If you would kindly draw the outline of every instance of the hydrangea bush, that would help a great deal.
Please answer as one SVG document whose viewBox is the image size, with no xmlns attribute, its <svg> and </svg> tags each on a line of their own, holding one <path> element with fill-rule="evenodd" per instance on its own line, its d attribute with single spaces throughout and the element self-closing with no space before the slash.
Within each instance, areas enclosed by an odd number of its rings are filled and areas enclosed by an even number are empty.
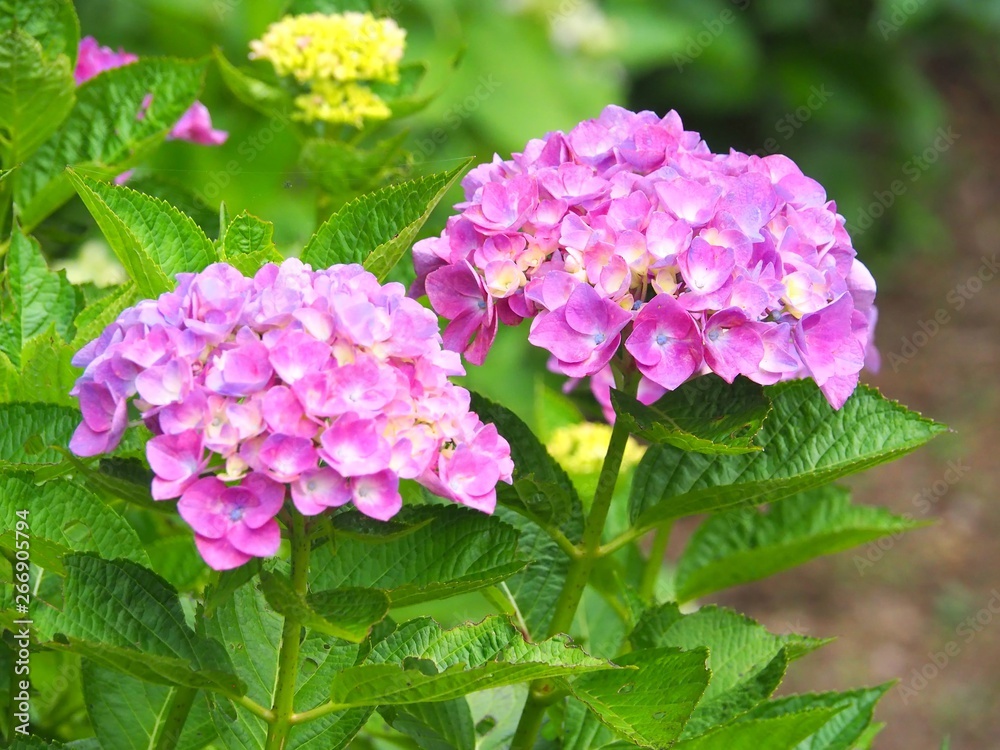
<svg viewBox="0 0 1000 750">
<path fill-rule="evenodd" d="M 34 0 L 0 11 L 0 59 L 15 59 L 39 80 L 16 87 L 15 107 L 0 107 L 0 178 L 5 256 L 0 315 L 0 569 L 4 663 L 32 667 L 6 690 L 16 709 L 1 729 L 14 748 L 485 748 L 865 749 L 875 741 L 873 710 L 889 686 L 772 697 L 792 663 L 825 644 L 822 638 L 773 633 L 737 612 L 710 604 L 712 594 L 913 526 L 882 509 L 855 506 L 835 480 L 915 450 L 945 429 L 857 382 L 865 361 L 873 365 L 874 287 L 825 191 L 786 158 L 714 153 L 677 118 L 612 108 L 566 133 L 551 133 L 464 175 L 465 197 L 439 237 L 419 239 L 425 220 L 469 165 L 390 184 L 339 206 L 292 259 L 281 257 L 268 221 L 222 209 L 218 238 L 169 203 L 116 181 L 148 145 L 174 135 L 198 97 L 196 64 L 131 59 L 79 37 L 69 4 Z M 468 362 L 484 363 L 499 325 L 527 321 L 529 342 L 546 350 L 568 388 L 587 377 L 607 418 L 588 422 L 572 400 L 539 377 L 536 403 L 518 413 L 455 382 Z M 94 291 L 53 272 L 32 230 L 73 191 L 80 197 L 129 277 L 123 285 Z M 322 78 L 342 75 L 330 57 L 352 48 L 351 24 L 377 25 L 396 65 L 403 32 L 370 16 L 312 15 L 271 28 L 253 53 L 296 75 L 295 47 Z M 83 730 L 63 720 L 54 674 L 82 693 Z M 703 520 L 667 565 L 672 523 L 695 515 Z M 388 275 L 411 257 L 418 279 L 408 293 Z M 39 134 L 40 114 L 61 108 L 69 117 Z M 356 59 L 355 81 L 379 78 Z M 219 59 L 230 84 L 248 81 Z"/>
</svg>

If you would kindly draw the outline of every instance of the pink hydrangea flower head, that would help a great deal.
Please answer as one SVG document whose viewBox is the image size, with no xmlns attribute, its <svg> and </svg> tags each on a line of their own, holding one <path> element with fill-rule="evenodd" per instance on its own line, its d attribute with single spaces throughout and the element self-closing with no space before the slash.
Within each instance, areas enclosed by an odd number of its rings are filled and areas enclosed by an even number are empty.
<svg viewBox="0 0 1000 750">
<path fill-rule="evenodd" d="M 116 52 L 111 48 L 100 45 L 94 37 L 88 36 L 80 39 L 76 66 L 74 70 L 75 81 L 78 86 L 104 71 L 121 67 L 139 61 L 139 56 L 120 49 Z M 196 101 L 181 117 L 168 134 L 168 139 L 182 140 L 201 145 L 221 145 L 227 140 L 229 132 L 213 129 L 209 111 L 203 103 Z M 142 120 L 152 102 L 152 95 L 146 95 L 135 117 Z M 119 184 L 123 184 L 130 175 L 130 171 L 118 176 Z"/>
<path fill-rule="evenodd" d="M 177 289 L 123 311 L 101 335 L 78 352 L 73 361 L 85 370 L 72 391 L 80 400 L 82 421 L 69 445 L 80 456 L 112 452 L 123 437 L 130 403 L 155 436 L 147 442 L 146 457 L 153 471 L 152 496 L 158 500 L 178 498 L 179 513 L 193 529 L 198 550 L 210 566 L 223 570 L 275 552 L 281 536 L 276 516 L 290 496 L 291 507 L 308 516 L 349 504 L 374 519 L 387 520 L 401 509 L 400 479 L 414 479 L 445 498 L 488 512 L 495 506 L 497 481 L 513 481 L 509 444 L 470 410 L 470 394 L 448 379 L 464 373 L 458 355 L 444 349 L 435 314 L 408 297 L 400 284 L 382 285 L 359 265 L 335 266 L 319 272 L 293 258 L 279 265 L 268 264 L 249 280 L 226 264 L 214 264 L 198 274 L 178 274 Z"/>
<path fill-rule="evenodd" d="M 410 294 L 426 294 L 434 310 L 448 320 L 444 344 L 479 365 L 487 355 L 499 322 L 513 325 L 532 318 L 529 340 L 552 353 L 551 368 L 574 379 L 587 377 L 604 405 L 612 378 L 608 366 L 633 367 L 641 373 L 640 398 L 647 402 L 699 375 L 715 372 L 730 382 L 739 375 L 763 384 L 801 377 L 813 378 L 836 409 L 853 391 L 865 362 L 878 364 L 873 340 L 875 281 L 856 255 L 842 217 L 821 186 L 784 156 L 752 156 L 735 151 L 714 154 L 696 132 L 685 131 L 675 111 L 663 116 L 610 106 L 597 118 L 529 142 L 523 152 L 474 168 L 463 181 L 465 196 L 440 236 L 418 242 L 413 250 L 417 277 Z"/>
</svg>

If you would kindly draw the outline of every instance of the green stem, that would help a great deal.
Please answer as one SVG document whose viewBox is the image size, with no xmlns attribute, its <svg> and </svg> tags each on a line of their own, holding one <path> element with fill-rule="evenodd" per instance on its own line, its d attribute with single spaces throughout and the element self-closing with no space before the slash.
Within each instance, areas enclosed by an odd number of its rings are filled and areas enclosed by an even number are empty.
<svg viewBox="0 0 1000 750">
<path fill-rule="evenodd" d="M 586 520 L 578 556 L 572 558 L 563 589 L 555 607 L 548 634 L 550 638 L 559 633 L 568 633 L 596 562 L 601 556 L 601 539 L 614 494 L 615 487 L 630 434 L 625 420 L 616 420 L 598 481 L 592 506 Z M 542 724 L 546 707 L 552 700 L 554 686 L 543 679 L 532 683 L 527 700 L 511 745 L 511 750 L 531 750 Z M 626 391 L 634 396 L 638 380 L 631 378 L 626 383 Z"/>
<path fill-rule="evenodd" d="M 668 523 L 658 528 L 655 534 L 650 552 L 645 565 L 639 591 L 640 596 L 644 601 L 655 603 L 656 587 L 669 541 L 672 527 L 672 523 Z"/>
<path fill-rule="evenodd" d="M 151 740 L 150 745 L 154 750 L 172 750 L 176 747 L 198 691 L 196 688 L 184 687 L 173 687 L 170 692 L 167 703 L 163 710 L 164 719 L 158 725 Z"/>
<path fill-rule="evenodd" d="M 269 727 L 265 750 L 285 750 L 292 723 L 294 698 L 298 672 L 302 623 L 290 615 L 285 617 L 278 660 L 278 675 L 272 712 L 273 720 Z M 294 591 L 304 598 L 307 592 L 310 543 L 305 528 L 305 519 L 298 513 L 292 512 L 288 529 L 291 545 L 291 582 Z"/>
</svg>

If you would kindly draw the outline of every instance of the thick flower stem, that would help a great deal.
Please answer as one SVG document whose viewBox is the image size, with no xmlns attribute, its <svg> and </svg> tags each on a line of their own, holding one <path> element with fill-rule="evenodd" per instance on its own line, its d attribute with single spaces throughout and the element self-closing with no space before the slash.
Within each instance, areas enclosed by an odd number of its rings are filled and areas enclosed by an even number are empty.
<svg viewBox="0 0 1000 750">
<path fill-rule="evenodd" d="M 278 675 L 272 712 L 274 718 L 269 727 L 265 750 L 285 750 L 292 723 L 291 719 L 294 712 L 294 698 L 298 672 L 302 623 L 291 616 L 286 616 L 283 627 L 281 643 L 278 659 Z M 292 512 L 288 531 L 291 544 L 291 580 L 294 591 L 304 597 L 307 591 L 310 544 L 305 528 L 305 520 L 300 514 Z"/>
<path fill-rule="evenodd" d="M 602 467 L 590 512 L 586 520 L 579 555 L 572 559 L 564 587 L 556 604 L 553 618 L 549 628 L 549 637 L 562 633 L 568 633 L 571 627 L 588 581 L 597 561 L 601 556 L 601 540 L 630 433 L 624 420 L 617 420 L 613 429 L 608 448 Z M 533 682 L 511 745 L 511 750 L 530 750 L 533 746 L 544 717 L 544 712 L 555 687 L 543 680 Z M 635 383 L 630 383 L 630 392 L 635 393 Z"/>
</svg>

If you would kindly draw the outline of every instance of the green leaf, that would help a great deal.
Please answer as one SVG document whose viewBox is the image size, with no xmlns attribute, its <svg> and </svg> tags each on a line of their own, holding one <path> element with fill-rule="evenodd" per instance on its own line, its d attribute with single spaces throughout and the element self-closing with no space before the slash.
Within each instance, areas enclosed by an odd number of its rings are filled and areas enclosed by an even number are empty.
<svg viewBox="0 0 1000 750">
<path fill-rule="evenodd" d="M 16 366 L 20 364 L 22 347 L 30 338 L 45 333 L 53 325 L 60 336 L 67 339 L 76 311 L 78 294 L 66 277 L 65 272 L 53 272 L 49 270 L 38 243 L 15 228 L 11 238 L 7 258 L 7 282 L 11 296 L 4 295 L 0 304 L 4 324 L 0 347 Z"/>
<path fill-rule="evenodd" d="M 521 514 L 499 505 L 494 514 L 519 530 L 518 556 L 530 561 L 525 569 L 509 579 L 504 585 L 517 605 L 518 613 L 528 633 L 535 638 L 543 637 L 547 634 L 554 612 L 554 607 L 562 592 L 570 564 L 570 557 L 552 538 L 548 532 Z M 583 529 L 583 517 L 581 508 L 577 504 L 575 512 L 561 527 L 570 539 L 579 538 Z"/>
<path fill-rule="evenodd" d="M 803 712 L 825 709 L 836 709 L 836 713 L 806 739 L 794 746 L 794 750 L 853 750 L 862 739 L 871 722 L 875 705 L 891 687 L 891 683 L 872 688 L 855 690 L 850 692 L 795 695 L 785 697 L 761 705 L 749 713 L 744 720 L 772 719 Z"/>
<path fill-rule="evenodd" d="M 102 747 L 118 750 L 150 750 L 156 731 L 164 717 L 163 713 L 175 688 L 141 681 L 84 661 L 82 668 L 82 680 L 88 715 L 95 734 Z M 201 694 L 196 699 L 179 738 L 174 746 L 176 750 L 199 750 L 216 738 L 217 734 L 212 724 L 207 700 Z"/>
<path fill-rule="evenodd" d="M 83 177 L 68 169 L 66 174 L 97 223 L 115 254 L 136 286 L 138 293 L 144 298 L 155 298 L 173 288 L 173 282 L 152 256 L 147 245 L 135 234 L 132 227 L 124 219 L 114 212 L 105 200 L 100 189 L 95 187 L 103 184 Z"/>
<path fill-rule="evenodd" d="M 305 598 L 294 591 L 289 580 L 283 576 L 265 571 L 261 575 L 261 588 L 268 603 L 274 610 L 286 617 L 294 617 L 306 627 L 321 633 L 359 644 L 370 634 L 373 625 L 385 618 L 389 608 L 389 600 L 384 591 L 368 588 L 343 588 L 309 593 Z"/>
<path fill-rule="evenodd" d="M 139 299 L 138 293 L 134 283 L 128 282 L 115 288 L 111 291 L 83 309 L 75 319 L 76 334 L 72 343 L 73 348 L 77 350 L 98 337 L 113 322 L 123 310 L 135 304 Z"/>
<path fill-rule="evenodd" d="M 160 199 L 140 193 L 130 188 L 90 179 L 85 176 L 70 172 L 69 177 L 100 225 L 101 221 L 99 215 L 114 214 L 138 243 L 143 259 L 147 258 L 169 278 L 181 272 L 198 272 L 218 259 L 214 246 L 199 226 L 190 218 Z M 113 237 L 107 236 L 123 265 L 129 266 L 123 248 L 115 247 Z"/>
<path fill-rule="evenodd" d="M 569 520 L 579 502 L 573 483 L 564 470 L 522 420 L 509 409 L 478 394 L 472 393 L 471 409 L 486 423 L 492 423 L 511 446 L 511 454 L 514 464 L 514 486 L 498 485 L 498 501 L 540 523 L 558 525 Z"/>
<path fill-rule="evenodd" d="M 221 601 L 204 623 L 205 633 L 223 643 L 229 653 L 236 673 L 247 685 L 247 696 L 261 705 L 273 706 L 278 651 L 282 635 L 282 618 L 267 605 L 255 583 L 238 587 L 227 600 Z M 313 633 L 306 636 L 300 647 L 299 677 L 294 702 L 295 710 L 301 712 L 327 702 L 330 681 L 338 671 L 358 662 L 360 646 Z M 305 724 L 293 727 L 286 750 L 337 750 L 348 747 L 371 713 L 370 709 L 353 709 L 332 713 Z M 227 701 L 217 701 L 213 714 L 213 720 L 224 746 L 238 750 L 264 747 L 268 729 L 262 720 Z"/>
<path fill-rule="evenodd" d="M 7 165 L 18 164 L 29 156 L 54 132 L 73 106 L 75 89 L 71 60 L 64 55 L 47 59 L 40 43 L 22 30 L 18 29 L 0 35 L 0 144 L 3 148 Z"/>
<path fill-rule="evenodd" d="M 211 689 L 229 695 L 242 695 L 247 689 L 232 672 L 233 667 L 222 646 L 216 641 L 196 635 L 187 624 L 175 590 L 153 572 L 129 560 L 108 561 L 89 554 L 72 554 L 62 560 L 66 571 L 62 610 L 35 614 L 45 632 L 56 639 L 46 645 L 53 648 L 67 648 L 104 667 L 124 672 L 140 679 L 159 684 Z"/>
<path fill-rule="evenodd" d="M 76 552 L 92 552 L 105 559 L 126 558 L 140 564 L 149 565 L 149 560 L 135 531 L 125 519 L 92 494 L 67 479 L 56 479 L 37 486 L 23 475 L 0 476 L 0 528 L 5 529 L 0 536 L 0 546 L 14 550 L 16 512 L 25 510 L 29 512 L 30 533 L 32 545 L 41 540 L 49 541 L 52 550 L 61 556 Z M 56 572 L 62 572 L 61 567 L 52 569 Z"/>
<path fill-rule="evenodd" d="M 473 692 L 536 679 L 576 675 L 590 671 L 613 668 L 609 663 L 589 656 L 579 649 L 569 646 L 565 638 L 556 638 L 536 643 L 528 643 L 519 631 L 503 618 L 491 617 L 478 624 L 460 626 L 451 630 L 443 630 L 433 620 L 423 618 L 405 623 L 385 639 L 374 646 L 367 663 L 343 670 L 334 677 L 331 688 L 331 701 L 344 707 L 409 704 L 453 699 Z"/>
<path fill-rule="evenodd" d="M 286 122 L 292 106 L 292 98 L 282 89 L 264 82 L 248 74 L 234 66 L 227 60 L 220 49 L 216 48 L 214 52 L 214 58 L 224 83 L 238 100 L 263 114 Z"/>
<path fill-rule="evenodd" d="M 407 506 L 393 519 L 395 523 L 387 528 L 380 522 L 365 523 L 354 514 L 336 517 L 339 528 L 350 528 L 351 520 L 359 530 L 349 533 L 335 532 L 335 545 L 325 544 L 314 551 L 311 568 L 311 590 L 355 587 L 384 589 L 394 607 L 410 605 L 430 600 L 445 598 L 494 585 L 519 571 L 525 564 L 517 555 L 518 535 L 515 529 L 498 518 L 455 505 Z"/>
<path fill-rule="evenodd" d="M 412 738 L 420 748 L 427 748 L 431 750 L 476 750 L 476 734 L 468 702 L 464 697 L 452 700 L 429 703 L 419 703 L 402 706 L 391 706 L 380 709 L 382 716 L 392 728 Z"/>
<path fill-rule="evenodd" d="M 362 194 L 379 188 L 390 175 L 399 168 L 405 141 L 409 134 L 404 131 L 378 142 L 371 149 L 363 150 L 343 141 L 315 138 L 305 141 L 300 156 L 300 164 L 328 195 L 328 210 L 337 210 L 345 203 Z"/>
<path fill-rule="evenodd" d="M 54 59 L 60 55 L 65 55 L 71 62 L 76 60 L 80 31 L 79 23 L 71 0 L 16 0 L 4 3 L 0 15 L 0 32 L 10 32 L 18 28 L 39 42 L 47 58 Z"/>
<path fill-rule="evenodd" d="M 201 592 L 208 580 L 212 571 L 204 562 L 196 550 L 193 534 L 185 530 L 180 533 L 159 537 L 145 546 L 151 562 L 152 569 L 166 580 L 180 592 Z"/>
<path fill-rule="evenodd" d="M 15 189 L 15 199 L 21 210 L 21 221 L 27 230 L 35 226 L 72 196 L 73 188 L 64 172 L 66 166 L 71 165 L 96 177 L 112 178 L 137 163 L 159 144 L 196 98 L 201 88 L 206 63 L 153 58 L 145 58 L 137 62 L 103 72 L 78 87 L 76 104 L 60 128 L 20 168 Z M 143 103 L 151 93 L 150 105 L 144 108 Z"/>
<path fill-rule="evenodd" d="M 301 259 L 315 268 L 325 268 L 337 263 L 361 263 L 382 282 L 411 244 L 433 209 L 452 185 L 472 162 L 470 158 L 451 170 L 388 186 L 376 192 L 364 195 L 343 207 L 322 225 L 304 246 Z"/>
<path fill-rule="evenodd" d="M 861 386 L 840 410 L 832 410 L 813 381 L 798 380 L 767 387 L 766 392 L 774 408 L 757 437 L 760 453 L 731 456 L 694 454 L 668 445 L 651 446 L 634 474 L 629 505 L 631 521 L 641 529 L 688 515 L 729 509 L 741 503 L 756 504 L 772 502 L 893 459 L 919 447 L 947 428 L 882 397 L 876 390 Z"/>
<path fill-rule="evenodd" d="M 847 489 L 826 486 L 805 492 L 776 504 L 766 512 L 751 508 L 731 511 L 708 518 L 690 539 L 678 564 L 675 580 L 676 594 L 679 601 L 688 601 L 722 589 L 763 578 L 799 565 L 816 557 L 836 553 L 888 535 L 895 535 L 921 526 L 919 522 L 894 515 L 881 508 L 851 505 Z"/>
<path fill-rule="evenodd" d="M 563 723 L 562 750 L 589 750 L 602 747 L 614 740 L 617 735 L 607 728 L 585 704 L 571 697 L 567 699 Z"/>
<path fill-rule="evenodd" d="M 617 415 L 626 421 L 631 432 L 653 443 L 667 444 L 683 450 L 709 454 L 739 454 L 761 450 L 753 442 L 771 408 L 762 387 L 744 378 L 739 378 L 730 385 L 714 374 L 697 378 L 666 394 L 654 404 L 647 406 L 621 391 L 612 390 L 611 399 Z"/>
<path fill-rule="evenodd" d="M 766 666 L 743 679 L 731 688 L 712 698 L 703 701 L 698 705 L 685 726 L 680 739 L 685 739 L 702 734 L 735 718 L 746 713 L 767 699 L 777 688 L 784 677 L 788 664 L 787 649 L 781 648 L 778 653 Z"/>
<path fill-rule="evenodd" d="M 768 719 L 758 719 L 726 725 L 694 738 L 681 741 L 673 746 L 673 750 L 759 750 L 763 748 L 795 748 L 806 738 L 813 734 L 838 713 L 836 709 L 786 714 L 778 718 Z"/>
<path fill-rule="evenodd" d="M 633 647 L 638 649 L 672 647 L 691 649 L 707 647 L 709 651 L 708 665 L 712 672 L 712 678 L 704 697 L 705 702 L 714 699 L 738 687 L 746 677 L 761 672 L 783 649 L 789 661 L 798 658 L 823 645 L 825 641 L 796 635 L 778 636 L 770 633 L 755 621 L 731 610 L 712 606 L 702 608 L 689 615 L 682 615 L 676 604 L 668 603 L 647 611 L 640 620 L 630 637 Z"/>
<path fill-rule="evenodd" d="M 496 512 L 502 519 L 516 527 L 520 531 L 519 556 L 531 561 L 526 569 L 507 582 L 507 587 L 517 604 L 521 618 L 530 633 L 537 638 L 546 634 L 553 615 L 553 608 L 561 593 L 571 559 L 545 529 L 560 531 L 571 543 L 580 540 L 583 526 L 583 510 L 573 482 L 522 420 L 508 409 L 477 394 L 472 393 L 472 408 L 484 422 L 492 423 L 510 444 L 514 466 L 514 485 L 499 484 L 496 491 L 500 505 Z"/>
<path fill-rule="evenodd" d="M 273 241 L 273 224 L 262 220 L 244 211 L 232 220 L 227 227 L 222 243 L 222 258 L 248 277 L 252 276 L 264 265 L 271 262 L 281 263 L 282 258 Z"/>
<path fill-rule="evenodd" d="M 349 11 L 358 12 L 368 12 L 372 10 L 370 0 L 292 0 L 285 13 L 296 15 L 304 13 L 316 13 L 331 14 Z"/>
<path fill-rule="evenodd" d="M 50 404 L 22 403 L 0 404 L 0 468 L 8 469 L 43 464 L 51 464 L 60 462 L 61 454 L 52 446 L 66 446 L 80 419 L 79 411 L 69 407 Z"/>
<path fill-rule="evenodd" d="M 46 333 L 33 337 L 25 342 L 21 354 L 21 365 L 20 372 L 13 370 L 13 382 L 9 382 L 5 397 L 0 396 L 0 401 L 25 401 L 75 406 L 77 402 L 69 393 L 81 372 L 71 364 L 73 349 L 57 334 L 53 325 Z M 10 371 L 4 371 L 0 378 L 7 380 L 10 376 Z M 6 370 L 6 366 L 0 366 L 0 370 Z M 7 358 L 1 353 L 0 359 Z"/>
<path fill-rule="evenodd" d="M 708 653 L 704 648 L 686 652 L 672 647 L 631 652 L 614 660 L 622 667 L 633 666 L 638 669 L 606 671 L 584 675 L 573 682 L 571 688 L 574 695 L 589 706 L 601 721 L 636 744 L 648 747 L 666 747 L 675 741 L 707 687 L 710 675 L 705 663 Z"/>
</svg>

